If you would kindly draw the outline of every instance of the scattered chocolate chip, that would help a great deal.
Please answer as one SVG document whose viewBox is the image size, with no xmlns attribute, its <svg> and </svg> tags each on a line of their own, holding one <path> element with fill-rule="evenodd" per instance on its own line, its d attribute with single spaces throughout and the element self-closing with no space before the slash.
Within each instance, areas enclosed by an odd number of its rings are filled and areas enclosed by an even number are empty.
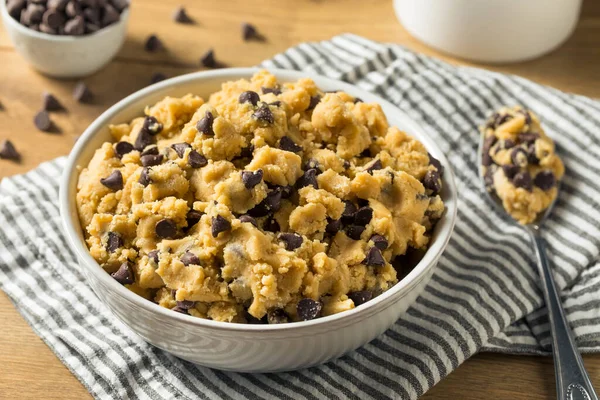
<svg viewBox="0 0 600 400">
<path fill-rule="evenodd" d="M 100 10 L 96 8 L 89 7 L 85 9 L 84 8 L 83 13 L 84 19 L 98 25 L 100 24 Z"/>
<path fill-rule="evenodd" d="M 505 175 L 509 180 L 513 179 L 516 174 L 520 171 L 519 167 L 515 165 L 502 165 L 502 169 Z"/>
<path fill-rule="evenodd" d="M 423 179 L 423 183 L 424 187 L 432 192 L 432 194 L 436 194 L 440 192 L 442 185 L 440 175 L 437 170 L 428 170 L 425 175 Z"/>
<path fill-rule="evenodd" d="M 214 135 L 213 126 L 214 118 L 211 112 L 207 111 L 206 110 L 205 116 L 201 119 L 197 123 L 196 127 L 198 131 L 207 135 Z"/>
<path fill-rule="evenodd" d="M 316 177 L 317 175 L 317 169 L 313 168 L 306 170 L 304 174 L 300 177 L 296 183 L 296 188 L 298 189 L 311 185 L 316 189 L 318 189 L 318 182 Z"/>
<path fill-rule="evenodd" d="M 146 168 L 143 168 L 141 174 L 140 172 L 140 177 L 138 181 L 141 184 L 145 187 L 152 183 L 150 176 L 149 178 L 149 173 L 150 169 L 148 167 L 144 167 Z"/>
<path fill-rule="evenodd" d="M 325 230 L 327 234 L 333 235 L 337 233 L 342 227 L 342 223 L 340 219 L 336 220 L 333 220 L 328 223 Z"/>
<path fill-rule="evenodd" d="M 64 26 L 64 31 L 65 35 L 80 36 L 85 33 L 85 22 L 83 16 L 75 16 L 75 17 L 67 21 Z"/>
<path fill-rule="evenodd" d="M 263 178 L 263 171 L 260 169 L 254 172 L 252 171 L 242 171 L 242 176 L 241 174 L 242 181 L 246 189 L 251 189 L 253 188 L 261 182 Z"/>
<path fill-rule="evenodd" d="M 521 168 L 527 167 L 528 163 L 528 155 L 525 149 L 518 147 L 519 148 L 514 148 L 511 152 L 510 157 L 513 164 Z"/>
<path fill-rule="evenodd" d="M 429 164 L 434 166 L 434 168 L 436 168 L 440 175 L 441 176 L 443 175 L 444 169 L 439 160 L 435 158 L 429 153 L 428 154 L 429 160 Z"/>
<path fill-rule="evenodd" d="M 192 147 L 189 143 L 183 142 L 182 143 L 178 143 L 171 145 L 171 148 L 177 153 L 180 158 L 183 158 L 187 149 L 191 149 Z"/>
<path fill-rule="evenodd" d="M 19 20 L 22 11 L 26 6 L 26 0 L 9 0 L 6 5 L 9 15 L 13 17 L 14 19 Z"/>
<path fill-rule="evenodd" d="M 278 222 L 273 218 L 268 218 L 264 223 L 263 229 L 267 231 L 274 232 L 279 232 L 280 230 L 280 226 Z"/>
<path fill-rule="evenodd" d="M 367 265 L 368 266 L 373 266 L 380 267 L 385 265 L 385 259 L 384 259 L 380 249 L 376 247 L 371 247 L 363 263 Z"/>
<path fill-rule="evenodd" d="M 381 162 L 382 161 L 378 159 L 370 165 L 366 170 L 368 173 L 372 175 L 374 170 L 381 170 L 383 167 Z"/>
<path fill-rule="evenodd" d="M 518 173 L 514 176 L 512 181 L 515 186 L 519 188 L 523 188 L 528 191 L 531 191 L 533 187 L 532 184 L 532 180 L 530 175 L 529 172 L 525 171 L 524 172 L 520 172 Z"/>
<path fill-rule="evenodd" d="M 100 183 L 106 187 L 112 190 L 117 191 L 122 189 L 123 187 L 123 178 L 121 172 L 118 170 L 114 170 L 108 177 L 100 179 Z"/>
<path fill-rule="evenodd" d="M 313 110 L 321 100 L 321 96 L 319 95 L 314 95 L 316 96 L 311 96 L 310 99 L 309 105 L 307 109 L 308 110 Z"/>
<path fill-rule="evenodd" d="M 303 237 L 295 233 L 280 233 L 278 237 L 280 240 L 284 242 L 286 250 L 291 251 L 295 250 L 301 246 L 303 242 Z"/>
<path fill-rule="evenodd" d="M 345 203 L 345 208 L 343 212 L 341 217 L 341 221 L 345 224 L 351 224 L 354 220 L 354 216 L 357 210 L 357 208 L 354 203 L 348 200 L 344 200 L 343 202 Z"/>
<path fill-rule="evenodd" d="M 354 216 L 354 223 L 355 225 L 366 226 L 371 220 L 373 216 L 373 209 L 367 206 L 359 208 Z"/>
<path fill-rule="evenodd" d="M 110 2 L 115 8 L 121 12 L 129 6 L 129 0 L 110 0 Z"/>
<path fill-rule="evenodd" d="M 51 119 L 50 121 L 49 115 L 45 110 L 41 110 L 35 115 L 34 119 L 34 123 L 37 129 L 41 131 L 47 132 L 50 131 L 53 125 Z"/>
<path fill-rule="evenodd" d="M 217 215 L 217 217 L 213 217 L 211 230 L 213 237 L 217 237 L 221 232 L 228 231 L 231 229 L 231 223 L 226 219 L 220 215 Z"/>
<path fill-rule="evenodd" d="M 164 80 L 168 78 L 167 77 L 164 73 L 156 72 L 158 73 L 154 73 L 151 78 L 151 84 L 154 84 Z"/>
<path fill-rule="evenodd" d="M 0 146 L 0 159 L 4 159 L 16 161 L 19 161 L 21 156 L 14 146 L 12 142 L 9 140 L 4 140 Z"/>
<path fill-rule="evenodd" d="M 73 0 L 72 0 L 67 3 L 67 4 L 65 8 L 65 13 L 69 18 L 73 18 L 81 14 L 82 10 L 80 5 L 77 1 Z"/>
<path fill-rule="evenodd" d="M 250 223 L 256 227 L 258 227 L 257 221 L 252 217 L 249 215 L 241 215 L 239 218 L 240 222 L 245 223 Z"/>
<path fill-rule="evenodd" d="M 178 23 L 187 24 L 193 24 L 194 20 L 188 16 L 188 15 L 184 7 L 180 6 L 174 11 L 173 16 L 173 20 Z"/>
<path fill-rule="evenodd" d="M 259 34 L 255 26 L 249 23 L 243 23 L 241 27 L 242 33 L 242 37 L 244 41 L 255 40 L 264 40 L 263 36 Z"/>
<path fill-rule="evenodd" d="M 32 24 L 38 24 L 42 21 L 43 17 L 43 14 L 45 10 L 44 6 L 37 4 L 31 3 L 31 1 L 28 5 L 26 10 L 27 10 L 29 21 Z"/>
<path fill-rule="evenodd" d="M 175 237 L 177 233 L 177 228 L 176 224 L 172 219 L 164 218 L 157 222 L 155 226 L 155 232 L 157 236 L 162 239 L 171 239 Z"/>
<path fill-rule="evenodd" d="M 363 226 L 354 225 L 350 225 L 346 227 L 345 232 L 348 237 L 354 240 L 360 240 L 361 234 L 365 231 L 365 227 Z"/>
<path fill-rule="evenodd" d="M 64 110 L 64 108 L 57 98 L 48 92 L 44 92 L 43 95 L 43 110 L 48 111 L 57 111 Z"/>
<path fill-rule="evenodd" d="M 118 248 L 122 247 L 124 243 L 122 238 L 118 233 L 112 232 L 108 232 L 108 235 L 106 245 L 106 250 L 110 253 L 114 253 Z"/>
<path fill-rule="evenodd" d="M 172 311 L 187 315 L 189 315 L 188 310 L 180 307 L 179 306 L 175 306 L 175 307 L 171 309 Z"/>
<path fill-rule="evenodd" d="M 143 127 L 143 129 L 147 131 L 152 135 L 156 135 L 160 133 L 163 129 L 163 124 L 158 121 L 155 117 L 151 116 L 146 116 L 144 120 Z"/>
<path fill-rule="evenodd" d="M 116 154 L 118 158 L 122 158 L 125 154 L 129 153 L 134 150 L 134 148 L 132 144 L 128 142 L 121 141 L 121 142 L 116 143 L 114 149 Z"/>
<path fill-rule="evenodd" d="M 363 291 L 359 291 L 351 292 L 347 294 L 348 298 L 352 300 L 355 306 L 356 307 L 360 305 L 365 303 L 373 298 L 373 294 L 371 291 L 365 290 Z"/>
<path fill-rule="evenodd" d="M 294 152 L 292 153 L 297 153 L 303 150 L 303 148 L 295 143 L 292 139 L 287 136 L 285 136 L 280 139 L 279 148 L 285 151 Z"/>
<path fill-rule="evenodd" d="M 188 163 L 190 167 L 196 169 L 196 168 L 200 168 L 205 166 L 209 163 L 208 162 L 207 158 L 199 153 L 195 150 L 191 150 L 188 156 Z"/>
<path fill-rule="evenodd" d="M 149 260 L 153 261 L 156 266 L 159 262 L 159 251 L 157 250 L 153 250 L 148 253 L 148 256 Z"/>
<path fill-rule="evenodd" d="M 158 165 L 162 163 L 163 159 L 163 155 L 161 154 L 156 155 L 150 154 L 146 154 L 148 155 L 141 156 L 140 159 L 141 162 L 144 167 L 149 167 Z"/>
<path fill-rule="evenodd" d="M 187 213 L 186 217 L 187 223 L 189 228 L 193 226 L 199 222 L 203 214 L 202 212 L 195 210 L 192 209 Z"/>
<path fill-rule="evenodd" d="M 186 251 L 180 259 L 184 266 L 195 265 L 200 265 L 200 259 L 193 253 L 189 251 Z"/>
<path fill-rule="evenodd" d="M 273 114 L 268 105 L 267 105 L 263 103 L 251 116 L 260 121 L 266 122 L 271 124 L 274 123 L 274 118 Z"/>
<path fill-rule="evenodd" d="M 323 305 L 320 301 L 316 301 L 309 298 L 304 298 L 298 302 L 297 307 L 297 314 L 300 320 L 305 321 L 314 319 L 318 317 L 322 309 Z"/>
<path fill-rule="evenodd" d="M 200 62 L 201 65 L 207 68 L 215 68 L 219 67 L 219 63 L 216 61 L 213 49 L 210 49 L 201 57 Z"/>
<path fill-rule="evenodd" d="M 112 277 L 118 282 L 123 285 L 130 284 L 134 284 L 134 274 L 132 269 L 128 262 L 123 262 L 117 271 L 111 274 L 111 278 Z"/>
<path fill-rule="evenodd" d="M 156 145 L 152 145 L 150 146 L 146 146 L 143 152 L 141 152 L 140 156 L 151 155 L 158 155 L 159 153 L 158 147 Z"/>
<path fill-rule="evenodd" d="M 280 88 L 281 87 L 277 86 L 273 88 L 263 87 L 261 87 L 262 93 L 265 94 L 272 93 L 275 95 L 279 95 L 282 93 Z"/>
<path fill-rule="evenodd" d="M 247 103 L 251 103 L 255 107 L 258 103 L 260 99 L 259 95 L 256 92 L 252 91 L 245 91 L 240 94 L 238 101 L 240 104 Z"/>
<path fill-rule="evenodd" d="M 375 247 L 382 251 L 386 250 L 388 247 L 388 243 L 387 239 L 383 236 L 378 234 L 374 234 L 376 235 L 371 236 L 370 241 L 373 241 Z"/>
<path fill-rule="evenodd" d="M 288 316 L 283 309 L 275 309 L 267 312 L 267 320 L 269 324 L 277 324 L 286 323 L 289 321 Z"/>
<path fill-rule="evenodd" d="M 87 103 L 91 102 L 93 98 L 93 94 L 92 93 L 84 82 L 80 82 L 75 85 L 73 92 L 73 98 L 77 101 L 81 103 Z"/>
<path fill-rule="evenodd" d="M 355 103 L 353 104 L 361 103 L 364 101 L 361 98 L 357 97 L 355 97 L 353 101 Z"/>
<path fill-rule="evenodd" d="M 147 39 L 144 46 L 145 51 L 150 52 L 156 52 L 165 48 L 161 40 L 155 34 L 151 34 Z"/>
<path fill-rule="evenodd" d="M 555 186 L 556 182 L 555 175 L 550 171 L 540 171 L 535 177 L 533 181 L 534 185 L 545 191 L 550 189 Z"/>
</svg>

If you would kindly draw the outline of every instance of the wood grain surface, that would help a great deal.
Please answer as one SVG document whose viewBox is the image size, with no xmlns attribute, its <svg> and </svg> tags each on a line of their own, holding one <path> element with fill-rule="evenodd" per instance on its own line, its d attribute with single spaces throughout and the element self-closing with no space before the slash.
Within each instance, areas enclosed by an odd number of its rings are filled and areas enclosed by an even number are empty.
<svg viewBox="0 0 600 400">
<path fill-rule="evenodd" d="M 580 21 L 572 37 L 559 49 L 537 60 L 512 65 L 479 65 L 451 58 L 421 44 L 411 37 L 395 19 L 391 0 L 267 0 L 257 1 L 235 0 L 134 0 L 127 40 L 116 59 L 101 71 L 85 80 L 96 96 L 92 105 L 77 104 L 70 97 L 75 81 L 50 79 L 34 72 L 14 50 L 6 33 L 0 28 L 0 140 L 10 138 L 23 155 L 21 164 L 0 160 L 0 178 L 32 169 L 39 163 L 68 153 L 76 138 L 96 116 L 118 100 L 149 84 L 151 75 L 157 71 L 172 76 L 199 70 L 198 59 L 208 48 L 213 48 L 218 59 L 230 66 L 251 66 L 302 41 L 325 40 L 336 34 L 351 32 L 376 40 L 399 43 L 417 51 L 440 58 L 455 64 L 472 65 L 505 73 L 512 73 L 567 91 L 600 98 L 600 2 L 585 1 Z M 90 399 L 86 390 L 24 321 L 5 294 L 0 291 L 0 399 Z M 481 354 L 470 359 L 425 395 L 423 399 L 556 399 L 552 358 Z M 69 112 L 51 114 L 60 132 L 52 134 L 38 132 L 33 125 L 33 116 L 41 107 L 41 93 L 47 89 L 63 102 Z M 267 38 L 267 42 L 242 42 L 239 25 L 246 21 L 255 24 Z M 197 24 L 189 26 L 172 23 L 170 16 L 177 5 L 184 5 Z M 165 43 L 166 51 L 150 54 L 143 50 L 143 42 L 150 33 L 156 33 Z M 595 385 L 600 390 L 600 354 L 584 357 Z"/>
</svg>

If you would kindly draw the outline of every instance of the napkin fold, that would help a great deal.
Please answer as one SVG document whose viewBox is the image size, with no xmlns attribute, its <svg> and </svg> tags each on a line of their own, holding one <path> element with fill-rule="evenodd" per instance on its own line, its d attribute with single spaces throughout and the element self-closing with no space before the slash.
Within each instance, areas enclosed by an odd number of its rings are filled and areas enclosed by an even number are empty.
<svg viewBox="0 0 600 400">
<path fill-rule="evenodd" d="M 426 290 L 402 318 L 382 336 L 359 349 L 325 365 L 289 373 L 267 374 L 240 374 L 207 369 L 179 359 L 144 342 L 110 313 L 86 284 L 62 231 L 58 207 L 58 186 L 65 158 L 42 164 L 27 174 L 6 178 L 0 184 L 0 287 L 36 332 L 96 398 L 167 399 L 225 398 L 352 399 L 383 398 L 415 399 L 478 351 L 538 354 L 548 354 L 550 333 L 541 295 L 531 244 L 523 228 L 506 223 L 486 202 L 478 182 L 476 153 L 479 125 L 499 106 L 521 104 L 537 113 L 565 163 L 566 173 L 557 206 L 543 230 L 556 280 L 562 292 L 563 303 L 581 352 L 600 352 L 600 264 L 597 259 L 600 247 L 600 132 L 600 103 L 584 97 L 571 95 L 516 77 L 465 67 L 455 67 L 392 44 L 378 43 L 347 33 L 319 43 L 303 43 L 263 63 L 263 67 L 309 71 L 352 83 L 391 101 L 420 123 L 446 154 L 456 174 L 459 192 L 457 228 Z"/>
</svg>

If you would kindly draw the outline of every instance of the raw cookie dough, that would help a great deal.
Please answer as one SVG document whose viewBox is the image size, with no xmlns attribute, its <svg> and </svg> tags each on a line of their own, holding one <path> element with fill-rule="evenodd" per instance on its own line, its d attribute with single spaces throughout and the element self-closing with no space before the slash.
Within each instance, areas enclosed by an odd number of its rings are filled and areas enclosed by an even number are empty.
<svg viewBox="0 0 600 400">
<path fill-rule="evenodd" d="M 537 117 L 534 113 L 519 106 L 511 108 L 504 107 L 492 116 L 481 129 L 485 139 L 482 151 L 482 169 L 487 190 L 498 195 L 508 213 L 521 224 L 531 223 L 553 202 L 557 195 L 557 182 L 564 176 L 564 165 L 556 153 L 554 143 L 544 132 Z"/>
<path fill-rule="evenodd" d="M 179 98 L 166 98 L 145 109 L 145 116 L 124 124 L 109 126 L 115 141 L 104 143 L 81 172 L 78 183 L 77 206 L 91 256 L 114 278 L 134 292 L 162 306 L 184 314 L 221 321 L 245 323 L 280 323 L 311 319 L 352 309 L 393 286 L 399 279 L 392 261 L 410 249 L 426 249 L 433 224 L 441 217 L 445 207 L 440 197 L 443 168 L 416 139 L 388 124 L 380 105 L 365 103 L 342 92 L 324 93 L 309 78 L 290 83 L 278 83 L 274 76 L 263 70 L 248 80 L 223 83 L 221 91 L 212 94 L 207 102 L 192 94 Z"/>
</svg>

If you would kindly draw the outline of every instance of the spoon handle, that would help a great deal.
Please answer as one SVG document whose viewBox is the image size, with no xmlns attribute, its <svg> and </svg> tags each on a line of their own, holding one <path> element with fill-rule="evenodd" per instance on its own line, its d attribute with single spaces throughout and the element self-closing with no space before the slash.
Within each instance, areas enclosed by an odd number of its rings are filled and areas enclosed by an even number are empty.
<svg viewBox="0 0 600 400">
<path fill-rule="evenodd" d="M 529 228 L 528 230 L 535 245 L 539 273 L 541 280 L 541 284 L 547 309 L 552 336 L 552 345 L 557 387 L 557 400 L 599 400 L 595 392 L 575 343 L 571 329 L 565 316 L 560 297 L 552 275 L 546 253 L 545 244 L 537 229 Z"/>
</svg>

